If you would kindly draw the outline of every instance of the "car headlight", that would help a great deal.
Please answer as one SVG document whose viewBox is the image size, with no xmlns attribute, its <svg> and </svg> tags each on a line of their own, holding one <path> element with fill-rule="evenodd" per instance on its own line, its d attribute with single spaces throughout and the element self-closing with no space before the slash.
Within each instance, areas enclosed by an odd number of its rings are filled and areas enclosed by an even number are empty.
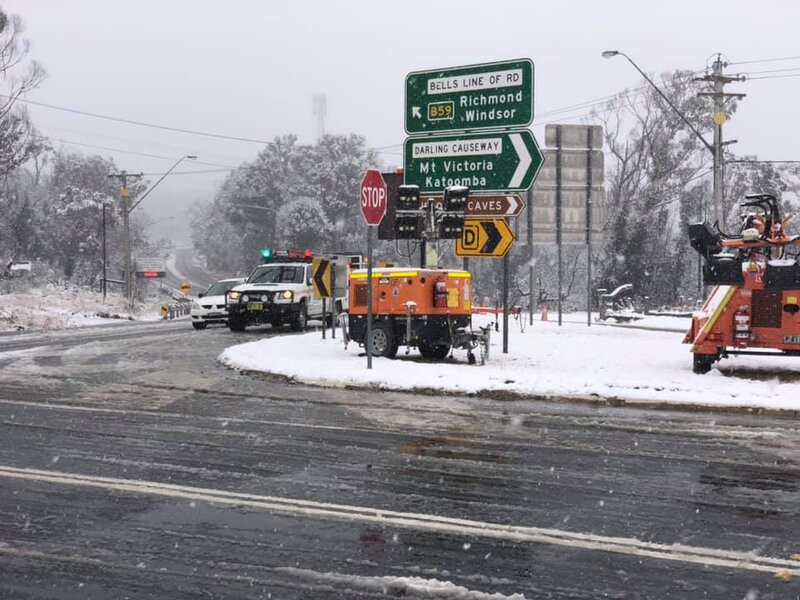
<svg viewBox="0 0 800 600">
<path fill-rule="evenodd" d="M 197 301 L 192 301 L 191 304 L 191 310 L 200 310 L 202 309 L 201 305 L 196 302 Z"/>
<path fill-rule="evenodd" d="M 261 297 L 261 301 L 264 302 L 268 302 L 269 300 L 269 295 L 267 294 L 263 294 Z"/>
<path fill-rule="evenodd" d="M 243 302 L 247 302 L 251 299 L 250 298 L 247 294 L 243 294 L 241 297 L 241 301 Z"/>
<path fill-rule="evenodd" d="M 284 290 L 286 291 L 282 292 L 281 297 L 286 300 L 291 300 L 293 297 L 293 292 L 290 290 Z"/>
<path fill-rule="evenodd" d="M 233 301 L 238 300 L 240 296 L 240 292 L 234 291 L 232 291 L 228 293 L 228 299 Z"/>
</svg>

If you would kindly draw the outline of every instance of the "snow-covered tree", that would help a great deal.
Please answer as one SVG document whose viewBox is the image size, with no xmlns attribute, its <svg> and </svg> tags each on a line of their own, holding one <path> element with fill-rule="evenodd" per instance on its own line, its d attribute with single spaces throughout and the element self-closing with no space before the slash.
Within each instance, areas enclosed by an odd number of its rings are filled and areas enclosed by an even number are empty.
<svg viewBox="0 0 800 600">
<path fill-rule="evenodd" d="M 319 144 L 312 146 L 298 145 L 296 135 L 277 137 L 252 162 L 243 164 L 225 180 L 213 203 L 213 214 L 202 208 L 198 214 L 216 221 L 219 214 L 230 227 L 207 228 L 201 221 L 202 216 L 193 221 L 193 237 L 200 251 L 211 262 L 226 260 L 229 271 L 241 270 L 241 259 L 251 266 L 263 247 L 304 247 L 318 252 L 350 250 L 342 245 L 361 237 L 363 225 L 358 206 L 358 187 L 366 169 L 377 166 L 377 154 L 367 148 L 362 137 L 355 135 L 323 137 Z M 227 258 L 217 251 L 221 245 L 220 235 L 229 236 L 232 228 L 234 237 L 226 237 L 225 242 L 239 253 L 239 259 Z"/>
</svg>

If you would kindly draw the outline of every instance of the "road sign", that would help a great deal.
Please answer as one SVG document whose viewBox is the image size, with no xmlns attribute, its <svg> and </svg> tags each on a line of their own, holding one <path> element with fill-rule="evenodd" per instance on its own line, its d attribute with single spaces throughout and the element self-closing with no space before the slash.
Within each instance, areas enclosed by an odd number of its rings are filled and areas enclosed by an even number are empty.
<svg viewBox="0 0 800 600">
<path fill-rule="evenodd" d="M 166 266 L 165 259 L 156 257 L 137 257 L 135 260 L 135 273 L 137 277 L 148 278 L 162 278 L 166 277 Z"/>
<path fill-rule="evenodd" d="M 506 194 L 498 195 L 482 194 L 480 195 L 470 195 L 468 199 L 465 213 L 467 217 L 482 217 L 486 218 L 497 217 L 518 217 L 524 209 L 526 205 L 525 201 L 517 194 Z M 437 210 L 443 210 L 443 198 L 440 196 L 427 196 L 420 199 L 421 207 L 430 202 L 435 202 Z"/>
<path fill-rule="evenodd" d="M 505 219 L 466 219 L 462 239 L 456 241 L 456 255 L 464 257 L 502 257 L 507 253 L 515 238 Z"/>
<path fill-rule="evenodd" d="M 580 190 L 561 190 L 562 209 L 562 221 L 561 228 L 563 245 L 586 245 L 586 211 L 587 193 L 586 189 Z M 540 187 L 538 181 L 533 190 L 532 206 L 533 244 L 554 244 L 556 240 L 556 190 L 546 186 Z M 591 190 L 591 229 L 593 243 L 601 242 L 605 219 L 605 192 L 601 186 L 593 186 Z M 525 233 L 520 230 L 520 239 L 528 239 Z M 525 227 L 525 218 L 519 221 Z"/>
<path fill-rule="evenodd" d="M 556 124 L 548 124 L 545 128 L 545 145 L 549 147 L 556 147 L 559 129 L 560 129 L 561 143 L 561 148 L 573 148 L 588 149 L 589 145 L 590 131 L 591 133 L 591 145 L 592 149 L 602 149 L 603 145 L 602 127 L 598 125 Z"/>
<path fill-rule="evenodd" d="M 572 149 L 561 149 L 561 183 L 562 187 L 577 186 L 585 187 L 588 182 L 588 175 L 587 166 L 591 161 L 591 177 L 593 183 L 602 184 L 604 177 L 604 153 L 599 150 L 593 150 L 590 155 L 588 150 Z M 550 183 L 554 185 L 557 181 L 557 149 L 547 148 L 541 150 L 546 159 L 538 175 L 534 188 Z"/>
<path fill-rule="evenodd" d="M 520 215 L 525 206 L 525 202 L 519 195 L 513 194 L 507 194 L 505 195 L 471 195 L 467 204 L 466 215 L 470 217 L 516 217 Z"/>
<path fill-rule="evenodd" d="M 469 187 L 470 193 L 488 192 L 524 191 L 531 187 L 543 162 L 542 154 L 531 132 L 527 130 L 406 139 L 404 154 L 404 175 L 406 184 L 418 185 L 422 194 L 440 194 L 447 186 L 458 185 Z"/>
<path fill-rule="evenodd" d="M 410 73 L 406 76 L 405 97 L 405 129 L 409 134 L 526 126 L 531 123 L 533 116 L 533 63 L 529 58 L 507 61 L 447 68 Z"/>
<path fill-rule="evenodd" d="M 360 205 L 362 214 L 367 224 L 373 226 L 378 226 L 386 214 L 388 202 L 387 186 L 380 172 L 371 168 L 365 174 L 360 187 Z"/>
<path fill-rule="evenodd" d="M 188 281 L 185 280 L 181 282 L 179 289 L 184 295 L 188 295 L 192 290 L 192 284 Z"/>
<path fill-rule="evenodd" d="M 312 259 L 312 283 L 315 297 L 320 298 L 331 298 L 333 294 L 332 276 L 333 270 L 331 261 L 327 259 L 319 258 Z"/>
</svg>

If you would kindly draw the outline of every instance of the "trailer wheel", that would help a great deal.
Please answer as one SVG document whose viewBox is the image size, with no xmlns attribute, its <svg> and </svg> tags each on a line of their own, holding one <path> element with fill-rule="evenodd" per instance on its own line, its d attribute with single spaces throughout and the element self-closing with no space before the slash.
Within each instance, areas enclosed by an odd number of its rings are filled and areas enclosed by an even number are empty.
<svg viewBox="0 0 800 600">
<path fill-rule="evenodd" d="M 418 347 L 419 351 L 423 358 L 431 360 L 442 360 L 447 357 L 450 350 L 450 346 L 446 344 L 435 344 L 420 340 Z"/>
<path fill-rule="evenodd" d="M 372 331 L 372 355 L 381 357 L 394 358 L 397 352 L 398 346 L 391 327 L 388 323 L 379 322 L 373 324 Z"/>
<path fill-rule="evenodd" d="M 713 363 L 717 358 L 713 355 L 701 354 L 695 353 L 693 356 L 693 372 L 697 374 L 705 374 L 709 372 Z"/>
</svg>

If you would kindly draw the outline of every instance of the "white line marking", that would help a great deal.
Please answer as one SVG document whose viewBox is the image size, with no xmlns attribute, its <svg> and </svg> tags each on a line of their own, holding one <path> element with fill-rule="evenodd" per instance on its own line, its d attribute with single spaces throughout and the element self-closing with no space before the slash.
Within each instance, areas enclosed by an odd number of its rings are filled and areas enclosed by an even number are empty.
<svg viewBox="0 0 800 600">
<path fill-rule="evenodd" d="M 800 565 L 797 561 L 761 556 L 750 553 L 675 544 L 671 545 L 646 542 L 633 538 L 611 537 L 546 528 L 508 525 L 416 513 L 409 513 L 278 497 L 247 494 L 146 481 L 81 475 L 55 471 L 0 466 L 0 477 L 56 484 L 89 487 L 131 493 L 209 502 L 215 504 L 242 506 L 301 517 L 313 517 L 338 521 L 372 523 L 410 529 L 506 540 L 519 543 L 540 543 L 664 560 L 677 561 L 738 570 L 778 573 L 800 576 Z"/>
</svg>

